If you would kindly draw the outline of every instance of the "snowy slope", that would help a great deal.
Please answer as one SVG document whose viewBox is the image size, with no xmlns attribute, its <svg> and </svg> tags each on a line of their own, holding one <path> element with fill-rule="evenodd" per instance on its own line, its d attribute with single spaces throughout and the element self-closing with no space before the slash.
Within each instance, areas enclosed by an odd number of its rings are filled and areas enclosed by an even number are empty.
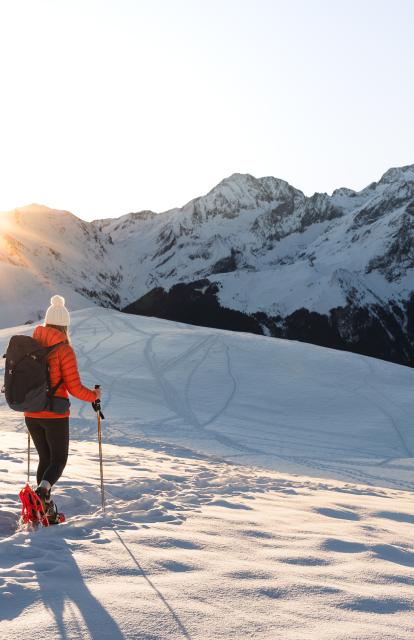
<svg viewBox="0 0 414 640">
<path fill-rule="evenodd" d="M 66 524 L 36 533 L 14 532 L 17 514 L 16 489 L 25 481 L 26 440 L 20 416 L 0 404 L 0 609 L 2 634 L 13 640 L 28 635 L 41 619 L 50 638 L 196 638 L 336 639 L 409 640 L 414 632 L 414 561 L 412 500 L 414 439 L 412 395 L 414 371 L 404 367 L 298 343 L 194 327 L 89 308 L 74 313 L 72 337 L 85 384 L 102 383 L 104 392 L 104 451 L 108 511 L 101 517 L 95 419 L 89 406 L 73 401 L 71 457 L 55 497 L 70 518 Z M 29 326 L 0 330 L 0 349 L 15 332 L 29 332 Z"/>
<path fill-rule="evenodd" d="M 99 379 L 105 390 L 103 406 L 109 409 L 106 425 L 108 440 L 118 443 L 121 434 L 124 443 L 135 442 L 136 438 L 166 440 L 171 444 L 228 459 L 256 464 L 268 468 L 355 481 L 374 482 L 398 488 L 414 489 L 410 460 L 414 454 L 414 429 L 412 420 L 414 373 L 412 369 L 373 359 L 296 342 L 201 328 L 94 308 L 73 313 L 72 335 L 86 383 L 92 385 Z M 90 407 L 75 400 L 72 412 L 74 421 L 83 431 L 90 422 Z M 14 329 L 0 330 L 0 350 L 4 349 Z M 1 395 L 0 413 L 10 414 Z M 30 334 L 34 327 L 23 326 L 17 330 Z M 118 432 L 120 416 L 122 420 L 122 431 Z"/>
<path fill-rule="evenodd" d="M 0 312 L 1 326 L 9 326 L 18 322 L 36 321 L 43 317 L 51 296 L 58 290 L 65 296 L 73 309 L 82 308 L 95 302 L 109 306 L 119 304 L 118 286 L 120 278 L 119 271 L 108 255 L 107 247 L 111 240 L 102 233 L 98 234 L 92 226 L 68 212 L 53 210 L 43 206 L 32 205 L 0 214 Z"/>
</svg>

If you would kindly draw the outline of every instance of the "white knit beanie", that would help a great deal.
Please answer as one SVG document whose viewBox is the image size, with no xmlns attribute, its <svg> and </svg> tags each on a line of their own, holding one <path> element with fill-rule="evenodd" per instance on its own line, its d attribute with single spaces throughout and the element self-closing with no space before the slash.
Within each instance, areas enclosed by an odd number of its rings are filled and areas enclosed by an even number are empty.
<svg viewBox="0 0 414 640">
<path fill-rule="evenodd" d="M 45 320 L 44 324 L 51 324 L 66 327 L 70 325 L 70 318 L 69 313 L 65 306 L 65 300 L 62 296 L 54 295 L 51 299 L 51 306 L 46 310 Z"/>
</svg>

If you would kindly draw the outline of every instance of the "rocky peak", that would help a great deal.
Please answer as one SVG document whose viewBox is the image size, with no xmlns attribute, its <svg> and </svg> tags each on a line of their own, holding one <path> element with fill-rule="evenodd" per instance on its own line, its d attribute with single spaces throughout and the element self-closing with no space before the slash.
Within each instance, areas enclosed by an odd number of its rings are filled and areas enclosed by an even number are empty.
<svg viewBox="0 0 414 640">
<path fill-rule="evenodd" d="M 355 197 L 357 193 L 353 190 L 349 188 L 345 187 L 341 187 L 334 190 L 332 194 L 332 197 L 338 196 L 339 197 Z"/>
<path fill-rule="evenodd" d="M 271 177 L 256 178 L 249 174 L 235 173 L 218 184 L 207 194 L 188 203 L 184 209 L 192 212 L 193 218 L 199 222 L 203 220 L 217 216 L 225 218 L 235 218 L 245 211 L 254 211 L 263 212 L 270 209 L 275 205 L 285 201 L 291 201 L 295 196 L 304 197 L 302 192 L 295 189 L 284 180 Z"/>
<path fill-rule="evenodd" d="M 406 165 L 406 166 L 390 168 L 389 170 L 385 172 L 378 183 L 379 184 L 388 184 L 400 182 L 414 182 L 414 165 Z"/>
</svg>

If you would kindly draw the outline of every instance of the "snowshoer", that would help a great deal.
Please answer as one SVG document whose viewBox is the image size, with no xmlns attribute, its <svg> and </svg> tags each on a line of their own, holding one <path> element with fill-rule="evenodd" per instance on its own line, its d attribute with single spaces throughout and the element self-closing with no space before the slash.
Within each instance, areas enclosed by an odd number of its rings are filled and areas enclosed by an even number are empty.
<svg viewBox="0 0 414 640">
<path fill-rule="evenodd" d="M 64 298 L 55 294 L 51 299 L 51 305 L 47 310 L 43 326 L 36 326 L 32 337 L 44 347 L 50 347 L 62 342 L 47 357 L 49 369 L 50 387 L 55 388 L 51 410 L 24 413 L 26 425 L 39 456 L 39 462 L 37 470 L 37 494 L 43 503 L 45 512 L 50 523 L 58 522 L 59 515 L 56 506 L 51 498 L 51 488 L 61 476 L 66 465 L 69 445 L 69 428 L 70 404 L 68 392 L 75 397 L 86 402 L 94 403 L 101 395 L 100 389 L 91 390 L 81 384 L 75 353 L 70 343 L 69 334 L 70 316 L 65 306 Z"/>
</svg>

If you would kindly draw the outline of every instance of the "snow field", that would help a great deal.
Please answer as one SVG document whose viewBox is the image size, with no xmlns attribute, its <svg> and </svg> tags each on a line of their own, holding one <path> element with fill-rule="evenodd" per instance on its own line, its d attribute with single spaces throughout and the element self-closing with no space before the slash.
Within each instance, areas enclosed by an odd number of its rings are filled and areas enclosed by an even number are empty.
<svg viewBox="0 0 414 640">
<path fill-rule="evenodd" d="M 107 515 L 100 514 L 99 462 L 95 418 L 89 406 L 74 400 L 70 460 L 54 493 L 57 504 L 69 517 L 65 524 L 33 532 L 16 529 L 19 508 L 16 495 L 26 479 L 26 437 L 22 417 L 0 404 L 0 636 L 16 640 L 42 627 L 50 639 L 237 639 L 252 638 L 294 640 L 411 640 L 414 631 L 413 460 L 412 395 L 413 371 L 403 367 L 308 345 L 186 326 L 104 310 L 89 309 L 74 313 L 72 335 L 84 383 L 103 385 L 105 479 Z M 0 349 L 17 331 L 32 332 L 30 326 L 0 331 Z"/>
<path fill-rule="evenodd" d="M 2 474 L 1 491 L 2 499 L 0 536 L 2 633 L 13 639 L 25 636 L 41 618 L 51 638 L 290 638 L 410 638 L 414 628 L 412 619 L 414 571 L 412 496 L 407 492 L 263 472 L 254 468 L 128 447 L 105 445 L 107 500 L 107 516 L 100 516 L 99 469 L 95 442 L 74 442 L 67 471 L 54 497 L 70 517 L 66 524 L 32 533 L 25 531 L 15 533 L 16 511 L 15 488 L 23 481 L 26 437 L 22 434 L 2 432 L 0 442 Z"/>
<path fill-rule="evenodd" d="M 209 329 L 118 313 L 114 311 L 90 309 L 74 313 L 72 333 L 83 378 L 92 386 L 98 379 L 103 387 L 103 406 L 106 413 L 106 435 L 113 444 L 135 444 L 153 440 L 236 461 L 284 471 L 384 485 L 414 490 L 413 471 L 414 436 L 412 390 L 414 386 L 414 370 L 369 358 L 300 343 Z M 95 427 L 90 418 L 90 406 L 73 402 L 73 434 L 90 439 Z M 0 332 L 0 345 L 12 332 Z"/>
</svg>

